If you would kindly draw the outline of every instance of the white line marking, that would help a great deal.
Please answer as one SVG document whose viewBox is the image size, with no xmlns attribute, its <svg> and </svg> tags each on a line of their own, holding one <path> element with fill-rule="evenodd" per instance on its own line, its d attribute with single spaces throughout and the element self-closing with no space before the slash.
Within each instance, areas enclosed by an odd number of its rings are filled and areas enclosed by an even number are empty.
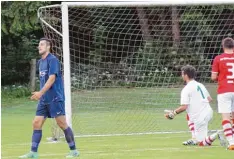
<svg viewBox="0 0 234 159">
<path fill-rule="evenodd" d="M 101 134 L 85 135 L 76 135 L 75 137 L 81 138 L 90 137 L 105 137 L 120 136 L 128 136 L 143 135 L 147 135 L 162 134 L 178 134 L 183 133 L 187 133 L 190 131 L 178 131 L 174 132 L 149 132 L 135 133 L 119 134 Z"/>
<path fill-rule="evenodd" d="M 153 151 L 168 151 L 166 152 L 173 151 L 197 151 L 194 149 L 205 149 L 218 148 L 221 146 L 209 146 L 205 147 L 193 146 L 186 146 L 182 147 L 171 147 L 157 148 L 153 148 L 137 149 L 126 149 L 118 150 L 115 152 L 98 151 L 87 151 L 89 152 L 81 151 L 85 154 L 91 155 L 95 154 L 104 155 L 110 155 L 117 154 L 125 152 L 127 153 L 132 152 L 136 152 Z M 41 154 L 40 157 L 55 156 L 62 156 L 67 154 L 65 153 L 57 153 L 55 154 Z M 1 157 L 4 158 L 15 158 L 19 156 L 7 156 L 5 157 Z M 82 156 L 82 153 L 81 154 Z"/>
<path fill-rule="evenodd" d="M 0 145 L 3 147 L 14 146 L 12 147 L 17 146 L 24 146 L 31 145 L 31 143 L 29 142 L 27 143 L 20 143 L 4 144 Z M 176 136 L 157 136 L 151 137 L 155 139 L 156 138 L 162 138 L 166 139 L 177 138 L 186 137 L 183 135 L 180 135 Z M 61 143 L 64 144 L 65 142 L 66 141 L 62 142 L 61 140 L 58 142 L 42 142 L 39 144 L 57 144 Z M 99 141 L 101 140 L 100 138 L 95 141 Z M 118 136 L 117 134 L 116 135 L 112 135 L 114 138 L 114 136 Z M 84 139 L 85 137 L 86 138 L 89 136 L 85 136 Z M 118 135 L 121 136 L 125 136 L 123 135 Z M 90 136 L 90 137 L 94 137 L 95 136 Z M 104 137 L 106 136 L 102 136 L 100 137 Z M 94 141 L 93 138 L 92 141 Z M 80 138 L 84 138 L 81 137 L 80 137 Z M 64 138 L 63 136 L 62 138 Z"/>
<path fill-rule="evenodd" d="M 77 135 L 74 137 L 78 138 L 82 138 L 95 137 L 107 137 L 124 136 L 133 136 L 144 135 L 148 135 L 165 134 L 177 134 L 188 133 L 191 131 L 178 131 L 174 132 L 148 132 L 136 133 L 120 134 L 100 134 L 94 135 L 96 134 L 92 135 Z M 4 144 L 0 145 L 3 147 L 8 146 L 22 146 L 31 145 L 31 143 L 17 143 L 13 144 Z M 158 136 L 153 138 L 170 138 L 185 137 L 183 136 L 168 136 L 170 137 L 162 136 Z M 54 143 L 48 142 L 41 142 L 41 144 L 53 144 L 64 143 L 62 142 L 58 142 Z M 208 132 L 215 132 L 218 130 L 211 130 Z M 62 139 L 65 137 L 61 137 Z"/>
<path fill-rule="evenodd" d="M 39 155 L 39 157 L 43 157 L 52 156 L 58 156 L 67 155 L 64 153 L 59 153 L 57 154 L 45 154 Z M 4 158 L 16 158 L 20 156 L 8 156 L 6 157 L 1 157 Z"/>
<path fill-rule="evenodd" d="M 186 133 L 190 133 L 190 131 L 165 131 L 163 132 L 144 132 L 136 133 L 132 133 L 120 134 L 122 133 L 116 134 L 99 134 L 83 135 L 75 135 L 75 137 L 79 138 L 94 137 L 105 137 L 120 136 L 132 136 L 143 135 L 147 135 L 162 134 L 179 134 Z M 209 134 L 211 132 L 216 132 L 219 130 L 209 130 Z M 63 138 L 65 137 L 60 137 Z"/>
</svg>

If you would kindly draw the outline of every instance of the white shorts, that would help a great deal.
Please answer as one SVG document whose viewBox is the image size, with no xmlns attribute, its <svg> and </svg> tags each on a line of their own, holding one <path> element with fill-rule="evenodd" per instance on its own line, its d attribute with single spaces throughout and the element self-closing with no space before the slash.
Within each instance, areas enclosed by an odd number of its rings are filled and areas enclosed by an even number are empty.
<svg viewBox="0 0 234 159">
<path fill-rule="evenodd" d="M 234 92 L 230 92 L 228 93 L 218 94 L 218 98 L 217 96 L 218 102 L 218 112 L 221 113 L 229 113 L 234 112 Z"/>
<path fill-rule="evenodd" d="M 195 137 L 198 142 L 202 142 L 208 135 L 208 125 L 211 120 L 213 116 L 213 111 L 212 109 L 208 109 L 210 110 L 203 112 L 205 111 L 201 112 L 201 113 L 198 119 L 194 120 L 194 127 Z"/>
</svg>

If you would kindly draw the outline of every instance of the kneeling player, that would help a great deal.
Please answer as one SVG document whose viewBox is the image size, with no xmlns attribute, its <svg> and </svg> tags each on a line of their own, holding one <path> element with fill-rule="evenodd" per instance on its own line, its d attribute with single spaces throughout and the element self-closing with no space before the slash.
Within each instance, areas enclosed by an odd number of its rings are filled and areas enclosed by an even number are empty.
<svg viewBox="0 0 234 159">
<path fill-rule="evenodd" d="M 185 145 L 194 145 L 207 146 L 211 145 L 213 141 L 217 138 L 218 134 L 218 132 L 208 136 L 208 124 L 210 120 L 211 120 L 213 115 L 213 111 L 209 103 L 212 99 L 204 85 L 194 80 L 195 74 L 196 73 L 195 68 L 189 65 L 182 67 L 182 77 L 183 79 L 187 84 L 183 89 L 181 93 L 181 106 L 174 110 L 164 111 L 166 112 L 165 116 L 169 119 L 173 119 L 176 115 L 186 110 L 190 119 L 188 120 L 193 123 L 194 123 L 194 135 L 195 139 L 192 140 Z"/>
</svg>

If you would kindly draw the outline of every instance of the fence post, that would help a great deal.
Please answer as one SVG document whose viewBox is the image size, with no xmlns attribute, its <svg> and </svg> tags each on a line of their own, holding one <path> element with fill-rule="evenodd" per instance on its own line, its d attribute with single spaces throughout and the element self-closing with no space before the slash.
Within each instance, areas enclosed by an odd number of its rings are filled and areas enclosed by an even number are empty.
<svg viewBox="0 0 234 159">
<path fill-rule="evenodd" d="M 30 77 L 30 89 L 32 92 L 35 91 L 36 87 L 36 59 L 31 59 L 30 66 L 31 64 Z"/>
</svg>

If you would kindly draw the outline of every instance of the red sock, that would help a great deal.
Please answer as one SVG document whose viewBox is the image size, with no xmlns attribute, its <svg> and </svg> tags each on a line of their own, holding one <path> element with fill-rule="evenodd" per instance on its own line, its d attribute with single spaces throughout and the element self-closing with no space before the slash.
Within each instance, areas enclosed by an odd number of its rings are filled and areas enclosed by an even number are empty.
<svg viewBox="0 0 234 159">
<path fill-rule="evenodd" d="M 232 125 L 230 121 L 228 120 L 223 120 L 222 124 L 224 132 L 224 136 L 225 135 L 227 140 L 228 140 L 229 143 L 232 142 L 233 138 Z"/>
<path fill-rule="evenodd" d="M 232 119 L 232 130 L 234 136 L 234 119 Z"/>
<path fill-rule="evenodd" d="M 187 118 L 189 130 L 190 130 L 192 134 L 192 137 L 194 140 L 195 136 L 194 127 L 194 123 L 189 120 L 189 117 L 187 113 Z"/>
<path fill-rule="evenodd" d="M 214 140 L 213 141 L 210 137 L 206 137 L 203 141 L 199 143 L 199 146 L 210 146 Z"/>
</svg>

